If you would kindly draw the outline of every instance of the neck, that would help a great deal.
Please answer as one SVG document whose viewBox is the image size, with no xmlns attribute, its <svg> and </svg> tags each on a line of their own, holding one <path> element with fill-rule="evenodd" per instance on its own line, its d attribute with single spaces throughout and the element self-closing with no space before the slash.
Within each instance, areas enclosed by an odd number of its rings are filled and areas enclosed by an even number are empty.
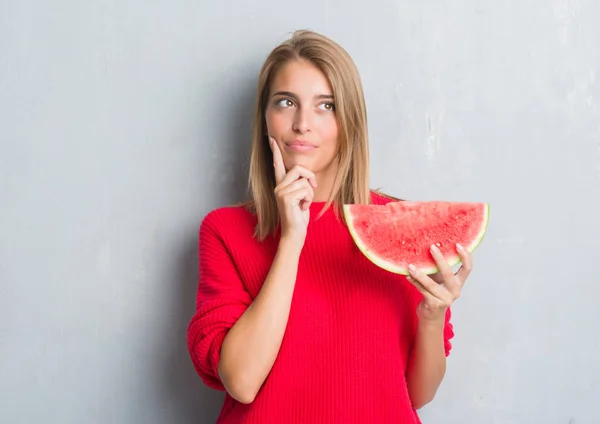
<svg viewBox="0 0 600 424">
<path fill-rule="evenodd" d="M 318 202 L 323 202 L 327 201 L 331 193 L 332 189 L 332 185 L 330 183 L 327 187 L 322 187 L 321 184 L 317 178 L 318 184 L 317 182 L 318 186 L 314 189 L 314 195 L 313 202 L 320 203 Z"/>
<path fill-rule="evenodd" d="M 314 202 L 326 202 L 332 192 L 334 183 L 335 177 L 337 173 L 337 164 L 333 164 L 325 169 L 315 174 L 317 186 L 314 190 Z"/>
</svg>

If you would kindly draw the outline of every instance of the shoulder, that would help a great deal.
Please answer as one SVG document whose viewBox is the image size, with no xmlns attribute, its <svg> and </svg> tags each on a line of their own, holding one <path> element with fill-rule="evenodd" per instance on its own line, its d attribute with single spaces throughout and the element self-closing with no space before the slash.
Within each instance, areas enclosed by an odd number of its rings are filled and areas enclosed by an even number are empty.
<svg viewBox="0 0 600 424">
<path fill-rule="evenodd" d="M 225 206 L 216 208 L 208 212 L 202 219 L 200 225 L 200 234 L 205 235 L 210 234 L 224 237 L 230 234 L 239 234 L 252 233 L 256 224 L 256 218 L 251 209 L 249 204 L 239 204 L 237 205 Z"/>
<path fill-rule="evenodd" d="M 371 192 L 371 200 L 373 204 L 378 205 L 383 205 L 392 202 L 402 201 L 403 199 L 398 198 L 385 193 L 377 189 L 372 189 Z"/>
<path fill-rule="evenodd" d="M 206 214 L 202 220 L 203 223 L 208 222 L 206 223 L 218 222 L 229 219 L 234 218 L 243 218 L 245 219 L 253 217 L 249 204 L 244 203 L 242 204 L 232 205 L 219 207 L 211 210 Z"/>
</svg>

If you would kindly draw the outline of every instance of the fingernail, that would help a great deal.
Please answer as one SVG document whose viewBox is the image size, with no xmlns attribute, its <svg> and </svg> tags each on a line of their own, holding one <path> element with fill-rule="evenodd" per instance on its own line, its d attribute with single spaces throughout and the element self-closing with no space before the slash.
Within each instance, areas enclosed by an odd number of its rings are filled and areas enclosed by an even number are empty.
<svg viewBox="0 0 600 424">
<path fill-rule="evenodd" d="M 430 248 L 432 252 L 439 252 L 439 248 L 434 244 L 432 244 Z"/>
<path fill-rule="evenodd" d="M 410 264 L 408 267 L 410 272 L 413 273 L 417 272 L 416 271 L 416 267 L 414 265 Z"/>
<path fill-rule="evenodd" d="M 463 246 L 459 243 L 456 244 L 457 249 L 462 251 L 463 250 L 464 250 Z"/>
</svg>

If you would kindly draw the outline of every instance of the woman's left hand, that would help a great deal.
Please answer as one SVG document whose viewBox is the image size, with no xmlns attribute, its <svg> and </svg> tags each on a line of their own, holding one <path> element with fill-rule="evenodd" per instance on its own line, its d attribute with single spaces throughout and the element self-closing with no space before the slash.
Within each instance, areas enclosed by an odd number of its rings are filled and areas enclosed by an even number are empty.
<svg viewBox="0 0 600 424">
<path fill-rule="evenodd" d="M 408 279 L 424 296 L 417 309 L 417 314 L 420 321 L 423 321 L 443 323 L 446 311 L 451 305 L 460 295 L 463 286 L 472 269 L 472 262 L 470 253 L 460 245 L 457 245 L 457 251 L 461 259 L 462 265 L 455 275 L 452 270 L 435 244 L 431 248 L 432 255 L 440 271 L 437 273 L 429 276 L 409 265 L 410 275 Z"/>
</svg>

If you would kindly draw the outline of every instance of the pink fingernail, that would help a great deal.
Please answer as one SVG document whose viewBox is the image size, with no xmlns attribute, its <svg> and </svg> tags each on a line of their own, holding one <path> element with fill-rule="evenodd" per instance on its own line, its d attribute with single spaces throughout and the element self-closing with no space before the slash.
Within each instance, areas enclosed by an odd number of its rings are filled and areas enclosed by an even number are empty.
<svg viewBox="0 0 600 424">
<path fill-rule="evenodd" d="M 456 244 L 457 249 L 462 251 L 463 250 L 464 250 L 463 246 L 459 243 Z"/>
</svg>

